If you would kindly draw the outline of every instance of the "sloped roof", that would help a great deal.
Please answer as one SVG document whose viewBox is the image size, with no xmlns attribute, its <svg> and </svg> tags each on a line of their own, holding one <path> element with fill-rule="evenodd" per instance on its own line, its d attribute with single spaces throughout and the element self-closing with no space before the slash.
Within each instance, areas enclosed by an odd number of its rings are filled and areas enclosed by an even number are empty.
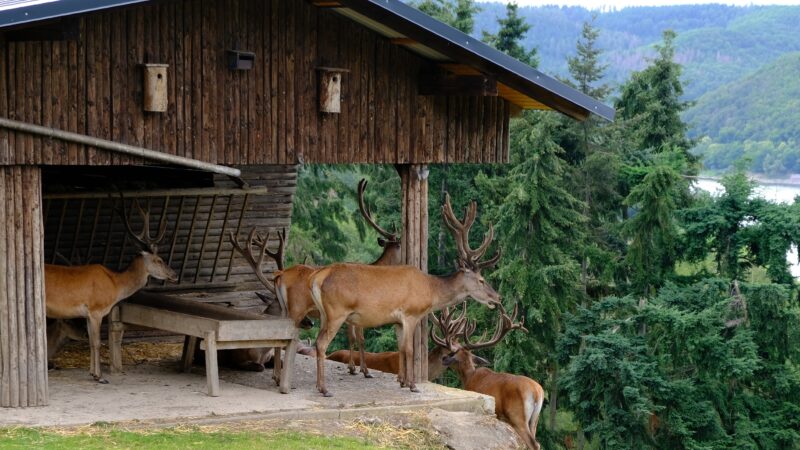
<svg viewBox="0 0 800 450">
<path fill-rule="evenodd" d="M 436 62 L 443 68 L 457 74 L 465 75 L 482 73 L 494 76 L 498 82 L 498 94 L 524 109 L 553 109 L 581 121 L 591 114 L 610 120 L 614 120 L 614 109 L 547 75 L 397 0 L 342 0 L 326 1 L 314 0 L 315 5 L 328 8 L 390 39 L 425 58 Z M 0 0 L 0 29 L 18 26 L 28 23 L 143 2 L 149 0 Z"/>
</svg>

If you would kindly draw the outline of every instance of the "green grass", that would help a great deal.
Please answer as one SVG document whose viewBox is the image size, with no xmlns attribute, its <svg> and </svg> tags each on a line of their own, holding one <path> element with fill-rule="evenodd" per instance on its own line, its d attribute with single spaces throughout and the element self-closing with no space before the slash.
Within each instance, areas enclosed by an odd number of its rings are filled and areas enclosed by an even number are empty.
<svg viewBox="0 0 800 450">
<path fill-rule="evenodd" d="M 218 431 L 204 432 L 197 429 L 168 429 L 153 431 L 133 432 L 110 428 L 91 427 L 73 432 L 53 431 L 25 428 L 14 428 L 0 429 L 0 449 L 56 449 L 60 450 L 73 449 L 183 449 L 187 448 L 232 450 L 239 449 L 267 448 L 271 450 L 294 449 L 363 449 L 382 448 L 372 444 L 365 439 L 352 437 L 329 437 L 306 433 L 282 431 L 269 432 L 247 431 L 243 432 L 229 431 Z"/>
</svg>

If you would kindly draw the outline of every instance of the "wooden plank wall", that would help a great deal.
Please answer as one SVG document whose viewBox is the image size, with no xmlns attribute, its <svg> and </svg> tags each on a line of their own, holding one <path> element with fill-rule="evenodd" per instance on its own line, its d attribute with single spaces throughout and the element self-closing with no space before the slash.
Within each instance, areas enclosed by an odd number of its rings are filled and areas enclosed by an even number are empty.
<svg viewBox="0 0 800 450">
<path fill-rule="evenodd" d="M 253 226 L 264 232 L 289 227 L 291 222 L 292 202 L 296 186 L 296 167 L 292 165 L 242 167 L 243 177 L 251 186 L 267 186 L 266 195 L 233 196 L 225 195 L 194 197 L 171 197 L 168 204 L 163 196 L 139 201 L 144 206 L 148 205 L 151 212 L 151 229 L 154 236 L 166 204 L 168 217 L 165 239 L 159 245 L 159 254 L 181 276 L 177 285 L 151 279 L 149 288 L 163 290 L 200 290 L 205 289 L 232 290 L 263 289 L 244 259 L 234 252 L 228 238 L 230 232 L 239 233 L 242 243 Z M 111 199 L 81 199 L 77 198 L 44 200 L 45 220 L 44 254 L 46 263 L 67 264 L 101 264 L 116 270 L 123 270 L 140 250 L 128 236 L 118 213 L 114 212 Z M 126 201 L 134 232 L 141 230 L 141 218 Z M 235 188 L 232 180 L 221 176 L 214 179 L 216 187 Z M 264 268 L 271 271 L 276 269 L 271 260 Z M 276 239 L 270 248 L 277 248 Z"/>
<path fill-rule="evenodd" d="M 0 407 L 41 406 L 48 404 L 48 396 L 42 239 L 41 178 L 40 169 L 33 167 L 8 166 L 0 168 Z"/>
<path fill-rule="evenodd" d="M 427 272 L 428 262 L 427 246 L 428 242 L 428 169 L 426 165 L 399 165 L 398 169 L 401 180 L 403 197 L 402 204 L 402 218 L 403 222 L 402 249 L 403 259 L 405 263 Z M 413 345 L 415 374 L 417 380 L 427 380 L 428 372 L 428 325 L 426 317 L 419 325 L 415 331 Z"/>
<path fill-rule="evenodd" d="M 216 163 L 235 165 L 313 163 L 490 163 L 507 161 L 509 103 L 498 97 L 438 97 L 417 95 L 418 74 L 428 62 L 344 17 L 298 0 L 165 0 L 81 16 L 81 38 L 76 41 L 30 42 L 0 42 L 0 116 Z M 0 130 L 0 164 L 115 164 L 138 163 L 132 159 L 73 144 Z M 143 113 L 143 63 L 168 63 L 168 112 Z M 343 76 L 341 114 L 318 113 L 316 67 L 340 67 L 350 71 Z M 232 71 L 226 68 L 226 50 L 235 48 L 256 52 L 255 67 L 249 71 Z"/>
</svg>

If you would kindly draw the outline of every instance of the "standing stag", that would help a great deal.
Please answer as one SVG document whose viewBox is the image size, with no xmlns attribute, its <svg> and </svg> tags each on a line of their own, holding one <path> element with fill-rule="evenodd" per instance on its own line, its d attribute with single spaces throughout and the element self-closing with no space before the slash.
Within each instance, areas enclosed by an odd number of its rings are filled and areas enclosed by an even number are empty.
<svg viewBox="0 0 800 450">
<path fill-rule="evenodd" d="M 100 330 L 103 319 L 118 302 L 132 295 L 147 284 L 149 277 L 176 282 L 178 279 L 177 274 L 160 258 L 156 254 L 156 244 L 163 238 L 166 228 L 166 212 L 162 217 L 158 234 L 155 239 L 150 236 L 149 212 L 142 209 L 137 200 L 133 202 L 143 218 L 143 230 L 139 235 L 132 231 L 124 205 L 124 199 L 121 199 L 123 220 L 128 232 L 143 249 L 123 272 L 114 272 L 99 264 L 72 266 L 45 265 L 46 316 L 50 318 L 58 319 L 87 318 L 90 349 L 90 373 L 97 382 L 107 384 L 101 373 L 100 350 L 101 343 Z"/>
<path fill-rule="evenodd" d="M 309 277 L 318 268 L 300 263 L 287 269 L 284 265 L 285 231 L 278 233 L 279 245 L 274 253 L 268 249 L 269 234 L 264 238 L 253 228 L 244 244 L 240 244 L 235 236 L 231 233 L 230 240 L 234 247 L 248 262 L 263 285 L 277 297 L 284 311 L 294 321 L 296 326 L 302 328 L 310 328 L 310 323 L 306 316 L 319 317 L 309 287 Z M 367 181 L 363 179 L 358 183 L 358 195 L 359 209 L 367 221 L 381 236 L 377 242 L 383 249 L 383 253 L 372 265 L 398 265 L 401 260 L 401 251 L 400 240 L 396 233 L 387 232 L 375 222 L 364 201 L 364 197 Z M 364 351 L 364 342 L 363 329 L 348 326 L 348 337 L 352 351 L 357 341 L 362 355 Z M 262 265 L 267 255 L 274 260 L 278 269 L 273 275 L 273 280 L 269 280 L 263 273 Z M 365 377 L 371 377 L 365 364 L 361 364 L 361 370 Z M 352 358 L 349 362 L 351 375 L 357 373 Z M 240 353 L 241 358 L 256 357 L 257 353 L 246 354 Z M 275 362 L 279 365 L 280 349 L 276 349 Z"/>
<path fill-rule="evenodd" d="M 508 315 L 500 304 L 500 316 L 493 336 L 487 341 L 473 343 L 469 341 L 476 328 L 475 323 L 468 320 L 465 313 L 457 319 L 453 320 L 449 311 L 445 310 L 440 318 L 435 318 L 434 322 L 442 334 L 442 338 L 432 331 L 431 336 L 437 346 L 451 349 L 450 354 L 444 357 L 442 363 L 446 366 L 454 368 L 464 389 L 492 396 L 495 400 L 495 411 L 498 418 L 510 424 L 530 449 L 539 450 L 540 446 L 536 438 L 536 431 L 544 397 L 544 391 L 538 383 L 528 377 L 505 373 L 498 373 L 484 367 L 476 368 L 476 364 L 481 365 L 488 365 L 488 361 L 472 354 L 472 351 L 492 347 L 501 341 L 508 332 L 514 329 L 520 329 L 527 332 L 522 323 L 515 323 L 519 305 L 515 305 L 512 317 Z"/>
<path fill-rule="evenodd" d="M 336 333 L 345 321 L 363 328 L 369 328 L 390 324 L 399 325 L 403 331 L 398 343 L 400 356 L 399 375 L 401 386 L 408 386 L 412 392 L 417 392 L 413 363 L 413 332 L 419 322 L 431 312 L 457 303 L 471 297 L 491 308 L 499 304 L 500 296 L 479 273 L 481 269 L 494 264 L 499 258 L 499 252 L 487 261 L 480 261 L 493 240 L 493 230 L 491 226 L 480 247 L 474 251 L 469 247 L 468 234 L 476 216 L 477 206 L 474 200 L 467 209 L 464 222 L 458 221 L 452 211 L 449 195 L 446 195 L 443 211 L 446 223 L 456 239 L 460 268 L 453 274 L 443 277 L 429 275 L 412 266 L 375 266 L 341 263 L 319 269 L 312 274 L 309 282 L 313 300 L 321 316 L 321 328 L 316 341 L 317 367 L 317 388 L 324 396 L 331 396 L 324 383 L 324 362 L 327 348 Z"/>
</svg>

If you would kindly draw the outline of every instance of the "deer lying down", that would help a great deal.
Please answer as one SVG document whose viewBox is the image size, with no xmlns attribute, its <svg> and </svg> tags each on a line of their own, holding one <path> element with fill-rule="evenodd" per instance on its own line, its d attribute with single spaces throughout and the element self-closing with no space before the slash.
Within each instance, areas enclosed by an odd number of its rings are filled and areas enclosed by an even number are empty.
<svg viewBox="0 0 800 450">
<path fill-rule="evenodd" d="M 54 355 L 65 345 L 71 340 L 80 341 L 88 341 L 87 331 L 85 327 L 76 327 L 71 321 L 65 320 L 54 320 L 52 319 L 47 321 L 46 327 L 47 343 L 47 351 L 48 369 L 56 368 L 52 361 Z"/>
<path fill-rule="evenodd" d="M 138 235 L 131 230 L 123 203 L 122 217 L 129 233 L 145 250 L 138 255 L 123 272 L 116 272 L 98 264 L 79 266 L 69 266 L 45 265 L 46 314 L 48 318 L 59 319 L 87 318 L 90 349 L 90 374 L 97 381 L 104 384 L 108 382 L 102 377 L 100 358 L 100 329 L 102 320 L 117 303 L 135 293 L 146 285 L 150 277 L 162 280 L 177 281 L 177 274 L 160 258 L 156 254 L 156 243 L 164 237 L 167 219 L 163 216 L 158 236 L 154 239 L 150 237 L 149 222 L 149 212 L 144 211 L 139 204 L 134 202 L 143 218 L 144 230 Z"/>
<path fill-rule="evenodd" d="M 381 352 L 377 353 L 369 352 L 364 352 L 366 364 L 367 368 L 387 373 L 399 374 L 400 352 Z M 447 368 L 442 363 L 443 358 L 449 353 L 448 349 L 437 346 L 428 352 L 428 381 L 432 381 L 438 379 L 444 373 Z M 339 350 L 328 355 L 327 359 L 342 363 L 350 363 L 351 359 L 357 365 L 361 364 L 360 353 L 349 350 Z M 311 351 L 302 354 L 308 354 L 311 356 L 317 356 L 313 348 L 309 347 Z"/>
</svg>

